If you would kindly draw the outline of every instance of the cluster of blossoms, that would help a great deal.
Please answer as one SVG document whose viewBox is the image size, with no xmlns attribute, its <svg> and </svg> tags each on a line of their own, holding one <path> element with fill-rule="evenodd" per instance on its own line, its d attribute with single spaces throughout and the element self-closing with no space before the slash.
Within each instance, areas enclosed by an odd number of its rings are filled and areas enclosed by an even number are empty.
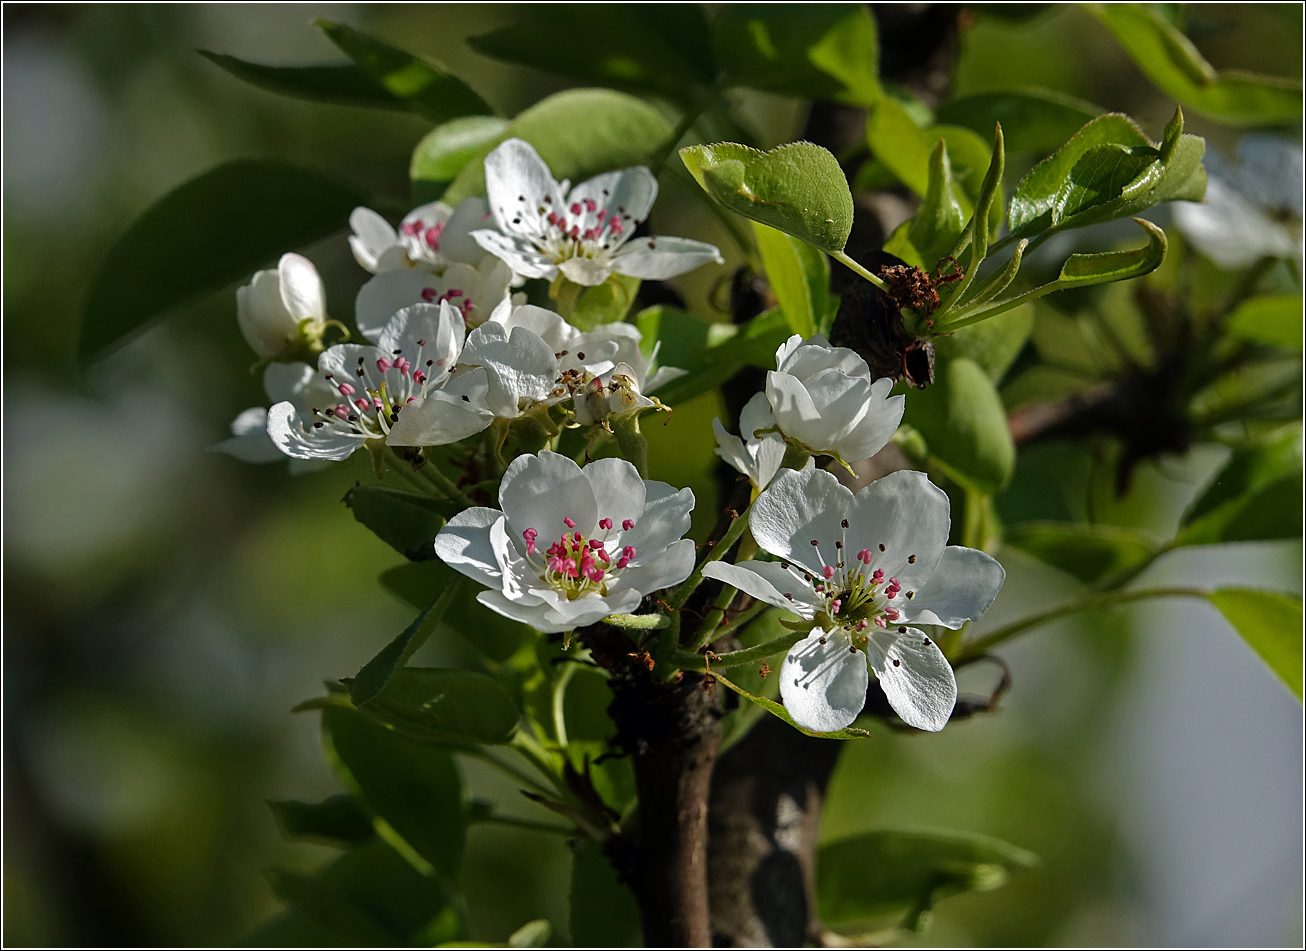
<svg viewBox="0 0 1306 951">
<path fill-rule="evenodd" d="M 643 279 L 666 279 L 722 258 L 714 246 L 691 240 L 638 234 L 657 195 L 657 179 L 644 167 L 604 174 L 576 186 L 556 180 L 530 144 L 510 139 L 485 158 L 487 200 L 424 204 L 395 227 L 367 208 L 354 211 L 350 244 L 358 263 L 373 274 L 356 297 L 354 321 L 362 341 L 323 346 L 330 321 L 321 280 L 310 262 L 292 253 L 237 292 L 240 327 L 265 366 L 264 385 L 273 406 L 242 412 L 222 449 L 250 462 L 289 457 L 300 467 L 345 459 L 364 446 L 378 458 L 389 448 L 432 447 L 460 442 L 497 425 L 497 448 L 517 421 L 545 433 L 546 448 L 497 464 L 499 508 L 472 505 L 450 519 L 434 540 L 438 558 L 484 587 L 477 600 L 492 610 L 545 632 L 564 632 L 639 609 L 648 594 L 684 582 L 695 570 L 695 544 L 686 537 L 695 500 L 692 491 L 645 479 L 628 459 L 603 458 L 583 466 L 556 451 L 559 416 L 564 424 L 608 429 L 659 403 L 651 393 L 684 371 L 658 366 L 633 324 L 612 322 L 585 332 L 513 290 L 532 278 L 593 288 L 616 274 Z M 742 410 L 738 437 L 714 420 L 719 456 L 751 480 L 754 498 L 748 527 L 764 556 L 734 564 L 709 560 L 702 573 L 810 623 L 810 634 L 790 650 L 781 669 L 781 696 L 797 724 L 818 731 L 841 729 L 861 713 L 872 669 L 892 706 L 908 724 L 941 730 L 956 701 L 956 680 L 940 648 L 912 623 L 957 627 L 986 610 L 1004 579 L 1001 566 L 982 552 L 948 546 L 948 498 L 919 472 L 896 472 L 853 494 L 814 462 L 825 456 L 847 465 L 882 450 L 898 428 L 905 401 L 853 351 L 794 335 L 779 348 L 765 387 Z"/>
</svg>

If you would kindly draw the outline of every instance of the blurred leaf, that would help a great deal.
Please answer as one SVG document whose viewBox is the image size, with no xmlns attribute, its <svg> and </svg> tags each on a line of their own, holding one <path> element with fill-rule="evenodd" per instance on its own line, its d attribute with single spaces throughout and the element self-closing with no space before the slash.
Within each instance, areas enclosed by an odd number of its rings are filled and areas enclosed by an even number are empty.
<svg viewBox="0 0 1306 951">
<path fill-rule="evenodd" d="M 708 194 L 731 211 L 776 229 L 830 253 L 843 251 L 853 221 L 853 203 L 847 182 L 837 160 L 828 150 L 808 142 L 793 142 L 765 152 L 734 143 L 692 146 L 680 150 L 681 158 L 697 182 Z"/>
<path fill-rule="evenodd" d="M 1266 540 L 1300 536 L 1302 476 L 1302 451 L 1300 434 L 1295 428 L 1266 442 L 1239 448 L 1184 514 L 1175 542 L 1180 545 L 1216 544 L 1226 542 Z"/>
<path fill-rule="evenodd" d="M 504 689 L 493 677 L 477 672 L 445 669 L 405 667 L 397 670 L 381 691 L 371 700 L 359 708 L 363 713 L 411 737 L 435 743 L 496 745 L 508 742 L 516 729 L 519 713 Z"/>
<path fill-rule="evenodd" d="M 946 143 L 940 139 L 930 151 L 927 184 L 921 204 L 908 224 L 906 236 L 925 269 L 933 271 L 933 265 L 951 252 L 965 227 L 965 213 L 957 198 Z"/>
<path fill-rule="evenodd" d="M 824 327 L 829 309 L 829 263 L 824 254 L 806 243 L 754 221 L 752 225 L 768 280 L 791 330 L 805 338 L 811 337 Z"/>
<path fill-rule="evenodd" d="M 1006 147 L 1009 152 L 1050 153 L 1062 145 L 1089 121 L 1102 114 L 1103 110 L 1092 104 L 1050 89 L 1030 87 L 976 94 L 947 101 L 938 108 L 935 119 L 941 123 L 967 127 L 982 136 L 987 136 L 998 122 L 1006 133 Z"/>
<path fill-rule="evenodd" d="M 508 947 L 517 948 L 545 947 L 552 934 L 552 924 L 546 919 L 537 919 L 527 923 L 516 930 L 509 938 L 507 943 Z"/>
<path fill-rule="evenodd" d="M 597 85 L 609 85 L 660 94 L 687 106 L 697 103 L 715 77 L 706 43 L 710 28 L 700 6 L 680 3 L 660 12 L 636 4 L 554 4 L 524 9 L 522 21 L 469 39 L 469 46 L 485 55 Z M 578 41 L 584 44 L 583 52 L 576 48 Z M 689 37 L 697 38 L 695 43 L 685 43 Z"/>
<path fill-rule="evenodd" d="M 416 561 L 435 559 L 434 539 L 451 513 L 448 503 L 425 496 L 380 484 L 369 484 L 354 487 L 348 491 L 344 500 L 356 519 L 406 558 Z"/>
<path fill-rule="evenodd" d="M 452 880 L 458 875 L 465 835 L 464 798 L 461 779 L 451 753 L 408 738 L 347 707 L 332 705 L 322 710 L 322 736 L 326 755 L 339 779 L 371 816 L 376 833 L 409 860 L 417 870 L 428 875 L 436 868 Z"/>
<path fill-rule="evenodd" d="M 487 144 L 495 140 L 508 125 L 507 120 L 494 116 L 466 116 L 443 123 L 424 136 L 413 151 L 410 167 L 410 177 L 416 201 L 428 201 L 438 199 L 445 189 Z"/>
<path fill-rule="evenodd" d="M 1284 294 L 1253 297 L 1243 301 L 1226 320 L 1225 329 L 1230 335 L 1249 341 L 1301 352 L 1303 348 L 1303 296 L 1299 294 Z"/>
<path fill-rule="evenodd" d="M 407 110 L 408 104 L 396 96 L 353 63 L 300 66 L 274 66 L 249 62 L 227 55 L 200 49 L 200 54 L 229 73 L 253 85 L 279 94 L 317 101 L 325 101 L 365 107 Z"/>
<path fill-rule="evenodd" d="M 1155 547 L 1142 533 L 1126 528 L 1102 524 L 1036 522 L 1008 526 L 1003 542 L 1088 584 L 1127 570 L 1141 564 L 1153 555 Z"/>
<path fill-rule="evenodd" d="M 1274 592 L 1234 588 L 1211 591 L 1208 597 L 1251 647 L 1300 700 L 1303 694 L 1303 605 L 1299 598 Z"/>
<path fill-rule="evenodd" d="M 1158 88 L 1184 105 L 1228 125 L 1251 126 L 1298 122 L 1302 115 L 1302 84 L 1294 78 L 1263 76 L 1235 70 L 1216 72 L 1186 36 L 1148 4 L 1136 3 L 1088 4 L 1088 6 L 1107 27 L 1139 68 Z"/>
<path fill-rule="evenodd" d="M 984 835 L 956 832 L 914 832 L 882 830 L 849 837 L 821 846 L 817 858 L 817 892 L 820 920 L 840 933 L 849 934 L 877 924 L 885 915 L 906 916 L 903 925 L 913 929 L 940 898 L 967 891 L 987 891 L 1004 885 L 1010 872 L 1035 865 L 1038 859 L 1029 852 Z"/>
<path fill-rule="evenodd" d="M 410 109 L 437 123 L 461 116 L 490 114 L 494 111 L 475 92 L 460 79 L 415 56 L 341 23 L 319 18 L 316 22 L 334 44 L 377 82 L 393 95 L 406 103 Z"/>
<path fill-rule="evenodd" d="M 83 364 L 143 329 L 149 321 L 178 306 L 225 287 L 290 250 L 314 241 L 344 226 L 353 208 L 368 201 L 367 196 L 352 186 L 321 173 L 275 161 L 237 160 L 210 170 L 172 190 L 141 215 L 111 247 L 100 266 L 88 294 L 78 347 L 78 360 Z"/>
<path fill-rule="evenodd" d="M 904 421 L 918 430 L 926 442 L 931 456 L 945 467 L 949 475 L 967 487 L 986 494 L 994 494 L 1010 479 L 1015 463 L 1015 449 L 1001 400 L 987 373 L 973 360 L 964 357 L 937 364 L 934 384 L 908 397 Z"/>
<path fill-rule="evenodd" d="M 777 702 L 755 694 L 734 683 L 714 669 L 711 674 L 715 679 L 739 695 L 751 701 L 785 722 L 800 732 L 812 737 L 839 740 L 870 737 L 872 734 L 860 728 L 850 726 L 837 731 L 823 732 L 809 730 L 796 724 L 783 705 Z"/>
<path fill-rule="evenodd" d="M 518 115 L 496 138 L 482 145 L 448 188 L 443 200 L 455 205 L 464 198 L 485 194 L 483 158 L 502 141 L 514 137 L 525 140 L 536 149 L 556 180 L 582 181 L 601 173 L 647 163 L 672 146 L 670 124 L 654 107 L 630 95 L 607 89 L 572 89 L 548 97 Z"/>
<path fill-rule="evenodd" d="M 363 842 L 373 837 L 374 830 L 370 819 L 350 794 L 339 794 L 317 803 L 294 801 L 269 801 L 269 805 L 284 835 L 289 838 L 304 838 L 341 848 Z"/>
<path fill-rule="evenodd" d="M 602 324 L 617 322 L 624 320 L 635 300 L 642 282 L 639 278 L 618 274 L 614 272 L 602 284 L 586 288 L 579 298 L 575 309 L 568 322 L 586 332 Z"/>
<path fill-rule="evenodd" d="M 932 338 L 938 360 L 946 362 L 962 357 L 969 358 L 981 367 L 993 383 L 998 385 L 1028 341 L 1034 326 L 1034 305 L 1023 305 L 996 317 Z"/>
<path fill-rule="evenodd" d="M 374 841 L 346 852 L 315 877 L 281 871 L 271 875 L 274 891 L 292 906 L 291 914 L 271 923 L 253 936 L 271 946 L 305 946 L 305 939 L 325 932 L 329 937 L 328 946 L 361 947 L 428 946 L 459 937 L 462 929 L 450 892 L 435 879 L 422 875 L 383 841 Z M 321 940 L 308 940 L 307 946 L 319 945 Z"/>
<path fill-rule="evenodd" d="M 582 838 L 573 846 L 574 852 L 569 903 L 570 909 L 570 929 L 572 942 L 578 947 L 644 947 L 639 909 L 635 896 L 628 887 L 619 880 L 615 871 L 603 853 L 601 845 L 593 839 Z"/>
<path fill-rule="evenodd" d="M 446 571 L 440 594 L 398 635 L 360 670 L 353 680 L 350 692 L 352 701 L 358 705 L 365 704 L 377 695 L 397 670 L 403 666 L 426 640 L 458 598 L 464 581 L 450 569 Z"/>
<path fill-rule="evenodd" d="M 671 381 L 658 389 L 655 395 L 666 404 L 673 405 L 689 400 L 721 385 L 746 365 L 773 368 L 776 349 L 790 336 L 791 331 L 784 315 L 779 309 L 767 311 L 747 323 L 722 342 L 709 346 L 712 329 L 736 330 L 730 325 L 710 325 L 676 308 L 660 306 L 641 311 L 635 321 L 647 340 L 652 337 L 665 342 L 659 359 L 664 365 L 677 366 L 687 371 L 686 375 Z M 686 345 L 692 341 L 702 341 L 686 354 Z M 667 347 L 666 342 L 677 342 L 674 348 Z"/>
</svg>

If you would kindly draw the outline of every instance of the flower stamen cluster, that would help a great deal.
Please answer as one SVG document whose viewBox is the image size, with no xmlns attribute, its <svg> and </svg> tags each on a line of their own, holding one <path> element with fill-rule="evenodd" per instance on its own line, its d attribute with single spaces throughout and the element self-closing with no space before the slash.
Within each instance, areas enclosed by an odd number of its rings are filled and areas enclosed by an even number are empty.
<svg viewBox="0 0 1306 951">
<path fill-rule="evenodd" d="M 599 521 L 602 536 L 588 537 L 576 529 L 576 521 L 568 516 L 562 519 L 567 530 L 542 554 L 537 543 L 539 533 L 536 528 L 528 528 L 521 533 L 526 544 L 526 561 L 539 572 L 539 579 L 571 600 L 596 592 L 602 596 L 608 595 L 608 583 L 614 581 L 639 553 L 634 546 L 621 544 L 611 538 L 614 522 L 610 517 Z M 623 532 L 634 528 L 634 520 L 627 519 L 622 522 Z"/>
</svg>

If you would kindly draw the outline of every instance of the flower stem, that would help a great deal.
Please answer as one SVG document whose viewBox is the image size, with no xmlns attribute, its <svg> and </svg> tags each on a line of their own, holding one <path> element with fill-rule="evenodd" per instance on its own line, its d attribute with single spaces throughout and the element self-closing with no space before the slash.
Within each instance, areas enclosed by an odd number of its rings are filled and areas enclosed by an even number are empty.
<svg viewBox="0 0 1306 951">
<path fill-rule="evenodd" d="M 678 649 L 672 650 L 669 659 L 682 669 L 701 671 L 711 668 L 726 668 L 740 666 L 786 651 L 798 642 L 808 636 L 808 632 L 793 632 L 752 647 L 713 656 L 710 662 L 704 654 Z"/>
<path fill-rule="evenodd" d="M 462 492 L 453 481 L 443 474 L 435 463 L 429 461 L 417 470 L 421 474 L 447 497 L 467 507 L 473 507 L 476 503 Z"/>
<path fill-rule="evenodd" d="M 1185 587 L 1159 587 L 1126 591 L 1108 591 L 1086 595 L 1061 606 L 1047 610 L 1012 623 L 962 644 L 959 653 L 950 659 L 955 666 L 958 661 L 984 653 L 1004 641 L 1026 631 L 1052 621 L 1077 613 L 1151 598 L 1174 597 L 1190 597 L 1205 598 L 1208 594 L 1200 589 Z"/>
<path fill-rule="evenodd" d="M 694 636 L 689 649 L 695 652 L 699 651 L 712 641 L 717 630 L 730 604 L 738 592 L 736 588 L 727 584 L 722 589 L 714 603 L 713 608 L 708 612 Z"/>
<path fill-rule="evenodd" d="M 724 535 L 714 547 L 709 555 L 701 561 L 690 576 L 677 590 L 670 600 L 669 605 L 673 610 L 683 606 L 693 592 L 702 581 L 703 569 L 708 563 L 722 558 L 739 538 L 747 526 L 749 517 L 749 509 L 736 516 Z"/>
<path fill-rule="evenodd" d="M 887 284 L 880 278 L 872 273 L 849 256 L 843 250 L 830 255 L 833 259 L 838 261 L 868 281 L 881 290 L 888 292 Z"/>
</svg>

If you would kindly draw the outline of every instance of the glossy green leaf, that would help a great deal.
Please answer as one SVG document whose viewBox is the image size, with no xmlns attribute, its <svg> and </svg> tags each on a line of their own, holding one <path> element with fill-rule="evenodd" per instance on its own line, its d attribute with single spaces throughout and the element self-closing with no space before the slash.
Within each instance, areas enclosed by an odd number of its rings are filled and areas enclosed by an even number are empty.
<svg viewBox="0 0 1306 951">
<path fill-rule="evenodd" d="M 904 927 L 915 928 L 938 899 L 967 891 L 987 891 L 1004 885 L 1010 873 L 1037 864 L 1035 855 L 994 838 L 965 832 L 882 830 L 849 837 L 823 845 L 816 856 L 818 910 L 824 924 L 843 934 L 854 934 L 882 924 L 887 915 L 901 920 Z"/>
<path fill-rule="evenodd" d="M 398 669 L 402 668 L 458 600 L 464 580 L 450 569 L 446 569 L 439 594 L 408 626 L 359 671 L 352 683 L 350 693 L 352 701 L 359 705 L 365 704 L 378 694 Z"/>
<path fill-rule="evenodd" d="M 853 222 L 853 203 L 847 182 L 837 160 L 828 150 L 808 142 L 795 142 L 764 152 L 734 143 L 693 146 L 679 150 L 686 167 L 708 194 L 731 211 L 791 235 L 829 253 L 843 251 Z"/>
<path fill-rule="evenodd" d="M 373 837 L 374 831 L 370 817 L 362 810 L 351 795 L 339 794 L 317 803 L 294 801 L 272 801 L 268 803 L 284 835 L 293 839 L 306 839 L 342 848 L 365 841 Z"/>
<path fill-rule="evenodd" d="M 665 343 L 659 357 L 661 364 L 683 368 L 687 373 L 659 388 L 655 395 L 666 404 L 673 405 L 689 400 L 721 385 L 747 364 L 768 369 L 775 368 L 775 351 L 792 333 L 784 314 L 778 309 L 767 311 L 739 328 L 726 324 L 709 324 L 672 307 L 654 307 L 641 312 L 635 320 L 646 340 L 655 338 Z"/>
<path fill-rule="evenodd" d="M 813 336 L 825 323 L 829 307 L 829 262 L 823 253 L 807 244 L 757 222 L 751 222 L 768 280 L 791 330 L 805 338 Z"/>
<path fill-rule="evenodd" d="M 1153 555 L 1155 547 L 1145 534 L 1126 528 L 1102 524 L 1047 522 L 1034 522 L 1009 526 L 1005 532 L 1004 543 L 1062 571 L 1088 585 L 1141 564 Z"/>
<path fill-rule="evenodd" d="M 1010 479 L 1015 463 L 1015 450 L 1002 402 L 988 374 L 974 361 L 965 357 L 936 364 L 935 380 L 932 385 L 908 396 L 904 421 L 914 427 L 926 441 L 932 459 L 942 464 L 950 476 L 975 490 L 992 496 Z"/>
<path fill-rule="evenodd" d="M 1296 78 L 1263 76 L 1236 70 L 1218 72 L 1202 56 L 1189 39 L 1150 5 L 1137 3 L 1088 4 L 1142 71 L 1160 89 L 1187 107 L 1229 125 L 1253 126 L 1300 121 L 1302 114 L 1302 83 Z"/>
<path fill-rule="evenodd" d="M 936 351 L 936 359 L 942 363 L 964 357 L 977 363 L 995 385 L 1000 382 L 1029 339 L 1034 326 L 1034 307 L 1026 304 L 993 318 L 932 338 Z"/>
<path fill-rule="evenodd" d="M 490 114 L 494 111 L 467 84 L 433 64 L 341 23 L 319 18 L 316 22 L 332 42 L 374 80 L 394 96 L 405 102 L 410 109 L 437 123 L 461 116 Z"/>
<path fill-rule="evenodd" d="M 371 817 L 375 832 L 412 863 L 417 870 L 428 875 L 435 869 L 453 878 L 459 870 L 465 836 L 464 797 L 461 780 L 451 753 L 411 739 L 347 707 L 332 704 L 322 710 L 322 736 L 327 758 L 340 780 Z"/>
<path fill-rule="evenodd" d="M 453 119 L 438 126 L 425 136 L 414 149 L 410 164 L 410 178 L 413 186 L 414 198 L 420 201 L 431 201 L 440 197 L 449 183 L 490 143 L 496 140 L 508 125 L 507 120 L 494 116 L 478 116 Z"/>
<path fill-rule="evenodd" d="M 356 188 L 322 173 L 275 161 L 239 160 L 223 164 L 179 186 L 152 206 L 111 246 L 97 272 L 87 298 L 78 347 L 79 360 L 84 363 L 142 330 L 154 318 L 224 287 L 273 262 L 285 252 L 317 240 L 345 226 L 353 208 L 368 201 L 367 196 Z"/>
<path fill-rule="evenodd" d="M 1029 87 L 969 95 L 943 103 L 936 112 L 936 120 L 941 123 L 966 127 L 983 136 L 989 135 L 996 123 L 1000 123 L 1006 135 L 1007 152 L 1049 153 L 1057 149 L 1087 123 L 1103 113 L 1102 109 L 1087 102 L 1050 89 Z"/>
<path fill-rule="evenodd" d="M 351 488 L 344 499 L 356 519 L 406 558 L 417 561 L 435 559 L 434 542 L 435 536 L 445 523 L 446 517 L 454 514 L 447 502 L 380 484 L 369 484 Z"/>
<path fill-rule="evenodd" d="M 925 128 L 917 124 L 903 104 L 885 96 L 868 115 L 866 135 L 868 145 L 875 156 L 900 181 L 918 195 L 924 197 L 928 193 L 932 154 L 940 139 L 946 143 L 955 196 L 961 205 L 964 215 L 969 215 L 990 162 L 991 149 L 985 138 L 962 126 L 940 125 Z M 992 134 L 992 125 L 984 135 Z"/>
<path fill-rule="evenodd" d="M 411 737 L 435 743 L 496 745 L 508 742 L 516 728 L 519 714 L 510 697 L 499 682 L 487 675 L 470 671 L 429 668 L 404 667 L 397 670 L 380 692 L 360 708 L 363 713 Z"/>
<path fill-rule="evenodd" d="M 670 140 L 672 128 L 663 114 L 643 100 L 609 89 L 572 89 L 550 96 L 517 115 L 498 137 L 482 145 L 447 190 L 443 200 L 455 205 L 464 198 L 485 194 L 483 157 L 507 138 L 521 138 L 536 149 L 557 180 L 583 181 L 600 173 L 648 163 L 661 156 L 674 144 Z"/>
<path fill-rule="evenodd" d="M 274 66 L 249 62 L 236 57 L 199 49 L 201 55 L 234 76 L 260 88 L 280 94 L 304 99 L 375 108 L 407 110 L 409 104 L 396 96 L 353 63 L 300 66 Z"/>
<path fill-rule="evenodd" d="M 454 602 L 441 619 L 437 629 L 440 637 L 457 635 L 464 638 L 479 651 L 494 662 L 503 662 L 513 655 L 524 639 L 531 636 L 529 627 L 490 610 L 475 599 L 481 588 L 471 584 L 460 584 Z M 415 609 L 423 610 L 440 596 L 449 580 L 448 570 L 442 562 L 409 562 L 384 571 L 379 579 L 382 586 Z"/>
<path fill-rule="evenodd" d="M 712 24 L 715 49 L 727 83 L 783 94 L 869 106 L 882 95 L 878 77 L 879 46 L 875 22 L 864 5 L 844 4 L 730 4 L 723 7 Z"/>
<path fill-rule="evenodd" d="M 1302 473 L 1302 447 L 1300 433 L 1294 429 L 1264 442 L 1239 448 L 1184 514 L 1176 543 L 1183 545 L 1212 544 L 1228 542 L 1267 540 L 1300 536 Z"/>
<path fill-rule="evenodd" d="M 580 297 L 568 322 L 584 332 L 603 324 L 623 321 L 634 303 L 642 283 L 640 279 L 613 272 L 602 284 L 586 288 Z"/>
<path fill-rule="evenodd" d="M 1220 589 L 1209 593 L 1208 597 L 1253 649 L 1300 700 L 1303 695 L 1303 606 L 1299 598 L 1275 592 L 1245 589 Z"/>
<path fill-rule="evenodd" d="M 800 732 L 813 737 L 839 740 L 870 737 L 872 734 L 860 728 L 850 726 L 837 731 L 823 732 L 813 731 L 800 726 L 794 721 L 782 704 L 755 694 L 734 683 L 716 671 L 712 671 L 712 676 L 726 687 L 781 719 Z"/>
<path fill-rule="evenodd" d="M 469 39 L 469 46 L 484 55 L 575 79 L 588 84 L 615 86 L 659 94 L 683 104 L 695 104 L 714 78 L 707 41 L 710 28 L 701 8 L 691 4 L 675 5 L 660 15 L 639 4 L 567 4 L 557 3 L 524 10 L 522 21 Z M 584 52 L 576 50 L 578 39 L 584 43 Z"/>
<path fill-rule="evenodd" d="M 582 838 L 575 844 L 569 900 L 571 938 L 575 946 L 605 948 L 644 947 L 638 902 L 629 888 L 619 880 L 611 864 L 604 855 L 600 844 L 591 838 Z"/>
<path fill-rule="evenodd" d="M 1295 351 L 1301 353 L 1303 349 L 1303 298 L 1301 294 L 1254 296 L 1242 302 L 1226 320 L 1225 329 L 1230 335 L 1253 342 Z"/>
</svg>

